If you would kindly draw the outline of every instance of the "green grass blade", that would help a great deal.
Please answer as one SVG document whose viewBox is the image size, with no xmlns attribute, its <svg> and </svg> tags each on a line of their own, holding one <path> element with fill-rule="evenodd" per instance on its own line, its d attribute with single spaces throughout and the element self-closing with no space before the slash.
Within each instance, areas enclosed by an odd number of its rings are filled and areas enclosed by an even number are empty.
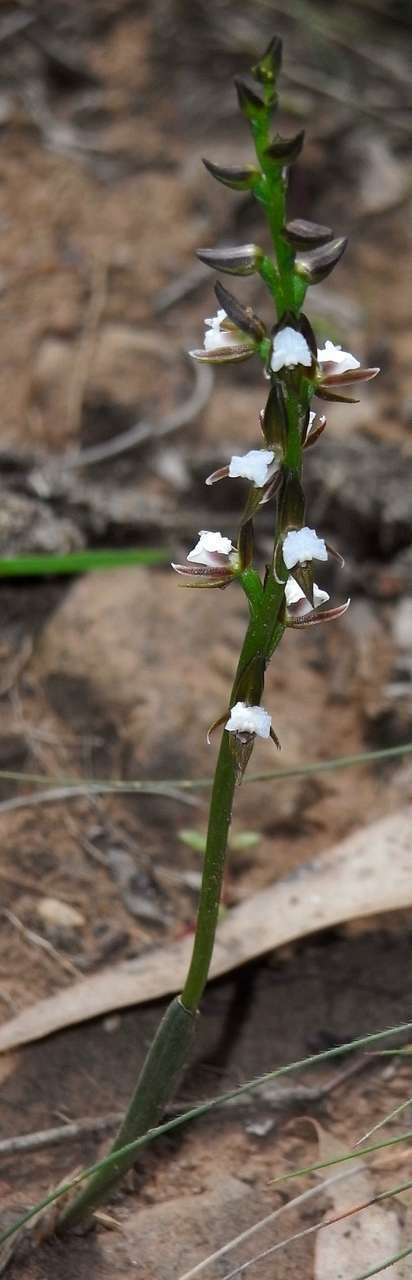
<svg viewBox="0 0 412 1280">
<path fill-rule="evenodd" d="M 358 1038 L 339 1046 L 291 1063 L 267 1073 L 193 1108 L 150 1130 L 144 1135 L 122 1149 L 122 1153 L 136 1151 L 184 1124 L 201 1117 L 241 1095 L 251 1091 L 274 1079 L 304 1068 L 318 1064 L 391 1036 L 411 1030 L 412 1021 Z M 39 1213 L 99 1170 L 109 1167 L 118 1159 L 120 1151 L 115 1151 L 110 1155 L 85 1169 L 73 1179 L 62 1185 L 56 1190 L 40 1201 L 0 1235 L 0 1246 L 26 1225 Z"/>
<path fill-rule="evenodd" d="M 143 548 L 141 549 L 105 550 L 82 550 L 65 554 L 45 554 L 10 557 L 0 560 L 0 577 L 33 577 L 59 575 L 67 575 L 134 565 L 150 565 L 167 562 L 170 554 L 166 548 Z"/>
<path fill-rule="evenodd" d="M 164 793 L 165 788 L 178 791 L 189 790 L 205 790 L 211 788 L 213 778 L 189 779 L 136 780 L 124 781 L 119 779 L 107 780 L 70 778 L 57 776 L 53 778 L 42 775 L 14 771 L 0 770 L 0 780 L 5 780 L 51 787 L 62 786 L 69 788 L 82 786 L 85 791 L 105 793 L 117 792 L 132 793 L 151 789 L 152 793 Z M 243 784 L 261 781 L 282 780 L 345 768 L 358 766 L 404 756 L 412 752 L 412 742 L 397 746 L 359 754 L 314 762 L 288 769 L 271 771 L 266 773 L 246 775 Z"/>
<path fill-rule="evenodd" d="M 285 1182 L 298 1177 L 305 1175 L 353 1160 L 362 1159 L 365 1155 L 373 1153 L 383 1149 L 397 1145 L 412 1138 L 412 1131 L 407 1131 L 404 1133 L 371 1145 L 367 1147 L 357 1148 L 348 1152 L 325 1161 L 318 1161 L 309 1166 L 299 1168 L 274 1179 L 270 1181 L 269 1185 L 276 1185 L 281 1182 Z"/>
</svg>

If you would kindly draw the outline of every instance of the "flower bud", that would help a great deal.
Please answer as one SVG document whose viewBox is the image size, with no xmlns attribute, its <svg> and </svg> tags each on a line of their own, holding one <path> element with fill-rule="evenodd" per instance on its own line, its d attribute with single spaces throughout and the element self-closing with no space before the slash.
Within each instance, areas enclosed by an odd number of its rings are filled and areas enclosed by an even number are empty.
<svg viewBox="0 0 412 1280">
<path fill-rule="evenodd" d="M 254 550 L 254 541 L 253 522 L 251 518 L 246 521 L 242 522 L 239 533 L 238 546 L 239 563 L 242 572 L 247 569 L 253 564 Z"/>
<path fill-rule="evenodd" d="M 265 155 L 273 161 L 279 163 L 280 167 L 287 166 L 295 162 L 300 155 L 303 147 L 305 132 L 302 130 L 292 137 L 287 139 L 282 139 L 278 134 L 266 150 Z"/>
<path fill-rule="evenodd" d="M 242 112 L 249 121 L 253 123 L 266 112 L 266 106 L 263 100 L 245 80 L 239 77 L 235 77 L 234 81 L 238 97 L 239 105 Z"/>
<path fill-rule="evenodd" d="M 221 270 L 230 274 L 242 276 L 248 276 L 258 271 L 264 255 L 262 250 L 254 244 L 247 244 L 242 246 L 210 249 L 199 249 L 196 256 L 206 265 L 216 270 Z"/>
<path fill-rule="evenodd" d="M 295 271 L 310 284 L 315 284 L 320 282 L 330 274 L 342 256 L 347 244 L 347 237 L 340 237 L 303 255 L 298 255 L 295 260 Z"/>
<path fill-rule="evenodd" d="M 287 222 L 284 231 L 284 236 L 293 247 L 299 249 L 314 249 L 325 244 L 333 239 L 333 233 L 331 229 L 325 226 L 301 219 L 296 219 Z"/>
<path fill-rule="evenodd" d="M 231 189 L 240 191 L 253 190 L 260 177 L 259 171 L 251 164 L 241 166 L 220 166 L 203 158 L 203 163 L 207 170 L 215 179 Z"/>
<path fill-rule="evenodd" d="M 277 446 L 284 454 L 287 444 L 287 432 L 288 428 L 287 413 L 284 392 L 280 382 L 276 381 L 272 385 L 264 411 L 261 418 L 261 425 L 263 436 L 268 447 Z"/>
<path fill-rule="evenodd" d="M 276 80 L 281 69 L 282 57 L 282 39 L 277 35 L 273 37 L 261 58 L 252 68 L 252 74 L 256 80 L 265 85 L 273 84 Z"/>
<path fill-rule="evenodd" d="M 286 471 L 282 493 L 279 502 L 279 530 L 282 535 L 287 534 L 289 530 L 300 529 L 304 524 L 304 518 L 305 500 L 302 485 L 296 471 Z"/>
<path fill-rule="evenodd" d="M 226 312 L 229 317 L 236 326 L 244 332 L 250 335 L 257 342 L 261 342 L 266 335 L 266 328 L 263 322 L 255 314 L 250 306 L 244 306 L 218 281 L 215 286 L 215 293 L 220 305 Z"/>
</svg>

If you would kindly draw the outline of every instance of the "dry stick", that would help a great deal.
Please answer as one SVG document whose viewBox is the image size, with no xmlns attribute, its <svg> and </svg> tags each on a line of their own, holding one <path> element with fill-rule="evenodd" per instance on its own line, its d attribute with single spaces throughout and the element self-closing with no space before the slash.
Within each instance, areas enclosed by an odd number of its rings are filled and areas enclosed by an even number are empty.
<svg viewBox="0 0 412 1280">
<path fill-rule="evenodd" d="M 104 1132 L 118 1125 L 123 1117 L 123 1112 L 118 1112 L 95 1118 L 88 1117 L 56 1127 L 16 1136 L 0 1141 L 0 1158 L 23 1152 L 36 1151 L 77 1139 L 85 1135 Z M 257 1099 L 246 1095 L 233 1099 L 235 1107 L 261 1103 L 276 1110 L 290 1106 L 294 1102 L 298 1104 L 321 1101 L 350 1076 L 356 1072 L 370 1066 L 370 1062 L 361 1059 L 341 1072 L 337 1073 L 333 1079 L 322 1086 L 297 1085 L 278 1090 L 275 1095 L 273 1091 L 263 1091 Z M 182 1106 L 188 1105 L 182 1100 L 167 1106 L 166 1115 L 181 1114 Z M 304 1192 L 303 1199 L 308 1194 Z"/>
<path fill-rule="evenodd" d="M 0 1158 L 22 1153 L 38 1151 L 89 1135 L 104 1133 L 117 1126 L 122 1118 L 122 1113 L 118 1112 L 95 1118 L 86 1118 L 59 1126 L 6 1139 L 0 1141 Z"/>
<path fill-rule="evenodd" d="M 50 958 L 72 977 L 78 979 L 84 976 L 76 966 L 69 960 L 64 957 L 43 937 L 25 926 L 13 912 L 4 908 L 2 913 L 12 926 L 24 937 L 26 941 L 47 953 Z"/>
<path fill-rule="evenodd" d="M 56 803 L 79 797 L 88 798 L 93 795 L 106 793 L 106 787 L 86 783 L 53 788 L 36 793 L 24 795 L 0 802 L 0 815 L 9 812 L 17 811 L 29 807 L 34 807 L 48 803 Z M 168 798 L 173 799 L 187 805 L 192 806 L 198 803 L 195 798 L 181 793 L 172 787 L 166 787 L 162 790 L 149 784 L 144 784 L 137 789 L 144 794 L 162 795 Z M 118 788 L 109 788 L 110 795 Z"/>
</svg>

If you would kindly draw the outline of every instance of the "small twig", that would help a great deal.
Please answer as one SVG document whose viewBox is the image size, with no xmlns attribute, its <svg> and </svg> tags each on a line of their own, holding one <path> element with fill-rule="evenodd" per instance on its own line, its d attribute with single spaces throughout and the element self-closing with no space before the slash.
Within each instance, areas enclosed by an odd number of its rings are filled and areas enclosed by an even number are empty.
<svg viewBox="0 0 412 1280">
<path fill-rule="evenodd" d="M 14 913 L 8 909 L 4 908 L 3 915 L 9 922 L 25 939 L 29 944 L 33 945 L 46 952 L 50 958 L 72 977 L 78 979 L 84 976 L 77 967 L 69 960 L 64 957 L 54 948 L 52 944 L 43 937 L 34 931 L 26 927 Z"/>
<path fill-rule="evenodd" d="M 6 1139 L 0 1141 L 0 1157 L 7 1157 L 15 1154 L 31 1152 L 41 1150 L 90 1135 L 104 1133 L 119 1125 L 122 1118 L 122 1113 L 111 1113 L 105 1116 L 94 1118 L 86 1118 L 59 1126 Z"/>
<path fill-rule="evenodd" d="M 71 799 L 83 797 L 87 799 L 94 795 L 113 793 L 114 790 L 120 793 L 123 789 L 101 783 L 85 782 L 78 785 L 70 785 L 52 788 L 42 791 L 8 799 L 0 802 L 0 816 L 8 812 L 12 812 L 49 803 L 57 803 Z M 124 788 L 125 794 L 129 791 L 145 794 L 161 795 L 190 806 L 196 806 L 198 803 L 197 799 L 180 791 L 172 786 L 157 784 L 143 783 L 139 786 L 128 786 Z"/>
</svg>

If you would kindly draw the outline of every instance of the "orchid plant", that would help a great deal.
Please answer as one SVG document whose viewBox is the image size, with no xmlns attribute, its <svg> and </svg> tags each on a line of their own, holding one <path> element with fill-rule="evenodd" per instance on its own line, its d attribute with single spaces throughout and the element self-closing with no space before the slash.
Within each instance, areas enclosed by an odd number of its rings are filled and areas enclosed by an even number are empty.
<svg viewBox="0 0 412 1280">
<path fill-rule="evenodd" d="M 240 108 L 250 127 L 256 154 L 255 162 L 239 167 L 223 167 L 205 160 L 209 174 L 232 190 L 251 193 L 265 212 L 274 250 L 267 254 L 257 245 L 199 250 L 200 259 L 214 269 L 233 276 L 261 275 L 274 306 L 275 320 L 272 330 L 219 282 L 215 290 L 219 306 L 217 314 L 205 321 L 204 347 L 191 352 L 194 359 L 217 365 L 259 358 L 268 387 L 267 402 L 260 415 L 261 445 L 232 459 L 206 479 L 207 485 L 240 477 L 250 483 L 236 541 L 218 532 L 202 530 L 184 564 L 173 564 L 184 586 L 223 589 L 238 582 L 248 599 L 249 619 L 230 698 L 212 729 L 224 725 L 214 778 L 197 920 L 189 969 L 182 994 L 170 1004 L 151 1046 L 126 1115 L 112 1149 L 119 1159 L 99 1171 L 62 1213 L 57 1228 L 63 1230 L 85 1221 L 134 1162 L 136 1152 L 127 1146 L 155 1125 L 174 1091 L 189 1053 L 212 956 L 235 787 L 242 777 L 258 737 L 270 738 L 279 746 L 270 712 L 262 706 L 265 672 L 287 628 L 309 627 L 341 618 L 350 600 L 330 606 L 328 593 L 314 581 L 314 564 L 323 565 L 331 555 L 343 563 L 341 556 L 306 521 L 302 472 L 303 452 L 317 443 L 326 425 L 326 418 L 311 408 L 312 401 L 348 401 L 343 389 L 349 384 L 372 379 L 379 370 L 361 367 L 359 360 L 329 340 L 319 349 L 312 327 L 302 308 L 307 290 L 330 274 L 347 246 L 345 238 L 334 238 L 331 229 L 302 219 L 287 219 L 286 200 L 289 170 L 302 151 L 303 131 L 288 139 L 272 133 L 272 118 L 278 102 L 277 87 L 282 52 L 280 39 L 276 36 L 252 71 L 253 82 L 238 78 L 236 85 Z M 254 561 L 254 526 L 262 505 L 273 504 L 273 552 L 262 576 Z"/>
</svg>

